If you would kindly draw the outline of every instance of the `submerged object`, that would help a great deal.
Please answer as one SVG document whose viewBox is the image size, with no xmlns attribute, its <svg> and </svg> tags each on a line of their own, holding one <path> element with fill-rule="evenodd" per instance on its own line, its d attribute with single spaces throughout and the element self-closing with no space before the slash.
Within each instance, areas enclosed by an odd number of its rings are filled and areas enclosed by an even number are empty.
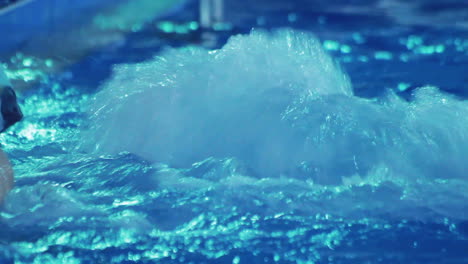
<svg viewBox="0 0 468 264">
<path fill-rule="evenodd" d="M 0 132 L 4 131 L 17 122 L 22 119 L 23 115 L 20 109 L 16 99 L 16 95 L 6 75 L 0 67 L 0 107 L 1 111 L 0 120 Z M 12 166 L 4 152 L 0 149 L 0 203 L 2 202 L 6 194 L 10 191 L 13 186 L 14 182 Z"/>
<path fill-rule="evenodd" d="M 4 198 L 7 194 L 13 187 L 14 183 L 13 171 L 12 166 L 8 158 L 5 153 L 1 150 L 0 151 L 0 203 L 2 203 L 4 199 Z"/>
<path fill-rule="evenodd" d="M 1 68 L 0 70 L 0 113 L 1 111 L 0 120 L 0 132 L 4 131 L 22 119 L 23 115 L 21 110 L 18 104 L 15 91 L 14 91 L 8 78 Z"/>
</svg>

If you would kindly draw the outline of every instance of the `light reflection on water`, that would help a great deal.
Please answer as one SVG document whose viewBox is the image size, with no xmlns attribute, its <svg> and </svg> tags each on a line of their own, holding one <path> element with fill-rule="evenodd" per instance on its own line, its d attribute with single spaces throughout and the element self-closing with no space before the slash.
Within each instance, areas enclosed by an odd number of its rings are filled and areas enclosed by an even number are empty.
<svg viewBox="0 0 468 264">
<path fill-rule="evenodd" d="M 89 126 L 85 112 L 93 92 L 68 84 L 60 78 L 44 76 L 38 89 L 22 93 L 22 105 L 26 118 L 7 133 L 0 136 L 3 148 L 11 157 L 17 176 L 17 186 L 10 195 L 1 214 L 0 243 L 0 262 L 14 263 L 150 263 L 157 261 L 164 263 L 434 263 L 465 263 L 468 230 L 466 208 L 468 184 L 465 177 L 442 175 L 433 179 L 422 178 L 409 181 L 404 178 L 388 178 L 386 166 L 377 167 L 367 175 L 344 176 L 342 184 L 322 186 L 309 179 L 290 177 L 267 177 L 255 175 L 241 158 L 223 157 L 200 159 L 191 166 L 179 167 L 161 163 L 152 163 L 128 152 L 113 154 L 91 154 L 75 149 L 81 140 L 81 132 Z M 448 75 L 434 83 L 431 78 L 417 73 L 422 62 L 443 61 L 451 66 L 466 63 L 467 44 L 463 39 L 443 36 L 432 42 L 432 36 L 402 34 L 386 48 L 372 46 L 373 33 L 349 35 L 349 39 L 322 38 L 323 47 L 340 61 L 351 77 L 355 91 L 370 86 L 380 90 L 391 89 L 410 93 L 422 85 L 437 86 L 446 91 L 459 86 L 457 79 Z M 30 78 L 19 73 L 41 63 L 29 58 L 12 63 L 17 67 L 9 69 L 12 78 Z M 409 74 L 402 74 L 394 69 L 406 64 Z M 395 75 L 380 72 L 374 68 L 382 66 Z M 300 23 L 302 18 L 299 14 L 293 23 Z M 390 61 L 397 64 L 381 64 Z"/>
</svg>

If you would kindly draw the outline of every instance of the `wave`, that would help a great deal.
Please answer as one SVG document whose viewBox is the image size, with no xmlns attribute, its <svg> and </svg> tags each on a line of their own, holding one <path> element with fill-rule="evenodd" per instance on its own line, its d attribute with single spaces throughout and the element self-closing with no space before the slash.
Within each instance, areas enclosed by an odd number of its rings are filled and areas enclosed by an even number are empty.
<svg viewBox="0 0 468 264">
<path fill-rule="evenodd" d="M 468 143 L 465 131 L 468 127 L 468 108 L 466 102 L 440 92 L 436 88 L 426 87 L 417 90 L 409 102 L 389 92 L 380 99 L 365 99 L 354 96 L 349 79 L 323 50 L 319 41 L 310 34 L 288 30 L 281 30 L 273 33 L 254 31 L 250 35 L 233 37 L 222 49 L 212 51 L 199 48 L 188 48 L 168 51 L 153 60 L 138 64 L 116 66 L 114 78 L 102 87 L 93 100 L 90 130 L 85 134 L 83 148 L 101 153 L 132 152 L 150 161 L 167 163 L 176 167 L 183 167 L 209 157 L 235 157 L 244 162 L 257 177 L 273 177 L 284 175 L 309 178 L 320 184 L 340 184 L 344 178 L 357 175 L 362 177 L 383 166 L 388 175 L 396 175 L 408 178 L 465 178 L 468 165 L 465 159 Z"/>
</svg>

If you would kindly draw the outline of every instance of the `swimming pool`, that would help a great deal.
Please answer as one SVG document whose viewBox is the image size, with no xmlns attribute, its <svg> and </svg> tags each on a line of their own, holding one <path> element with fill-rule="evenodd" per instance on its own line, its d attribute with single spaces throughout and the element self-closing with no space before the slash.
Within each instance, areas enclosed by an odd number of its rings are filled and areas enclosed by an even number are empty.
<svg viewBox="0 0 468 264">
<path fill-rule="evenodd" d="M 36 86 L 23 92 L 20 97 L 25 119 L 0 137 L 3 149 L 9 154 L 16 171 L 16 187 L 10 194 L 1 212 L 0 231 L 0 263 L 466 263 L 468 259 L 468 187 L 466 154 L 468 145 L 466 88 L 468 55 L 467 27 L 460 22 L 466 14 L 462 1 L 436 2 L 416 1 L 409 5 L 393 1 L 365 1 L 366 5 L 311 4 L 303 1 L 259 1 L 247 7 L 237 2 L 229 10 L 244 9 L 242 15 L 231 14 L 232 30 L 217 33 L 220 50 L 212 51 L 199 47 L 195 32 L 173 34 L 176 22 L 155 22 L 127 36 L 125 41 L 107 47 L 56 74 L 46 75 L 32 70 L 32 66 L 54 62 L 18 54 L 11 59 L 9 75 L 18 78 L 34 77 L 41 80 Z M 188 11 L 176 19 L 192 20 Z M 224 46 L 225 39 L 238 33 L 243 34 L 230 39 Z M 399 17 L 403 5 L 408 13 Z M 252 26 L 259 29 L 249 33 Z"/>
</svg>

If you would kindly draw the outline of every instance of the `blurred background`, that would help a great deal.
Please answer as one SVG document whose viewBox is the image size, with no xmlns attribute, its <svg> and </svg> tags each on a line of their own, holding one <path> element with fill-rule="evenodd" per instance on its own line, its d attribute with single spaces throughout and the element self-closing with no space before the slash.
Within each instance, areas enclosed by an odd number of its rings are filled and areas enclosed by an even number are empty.
<svg viewBox="0 0 468 264">
<path fill-rule="evenodd" d="M 443 89 L 466 95 L 461 86 L 466 82 L 466 70 L 458 65 L 466 63 L 467 42 L 468 18 L 468 5 L 466 1 L 458 0 L 437 1 L 429 0 L 404 1 L 400 0 L 341 0 L 333 1 L 307 0 L 265 0 L 253 1 L 213 0 L 133 0 L 67 1 L 49 0 L 2 0 L 0 4 L 0 33 L 3 37 L 0 43 L 0 60 L 7 65 L 18 87 L 25 87 L 44 79 L 44 74 L 60 72 L 73 72 L 73 66 L 78 62 L 86 64 L 79 69 L 85 71 L 88 80 L 75 80 L 89 82 L 93 85 L 108 77 L 110 64 L 141 61 L 152 57 L 167 46 L 201 45 L 210 48 L 220 48 L 231 35 L 248 32 L 253 28 L 272 29 L 286 27 L 309 31 L 317 35 L 323 43 L 325 48 L 344 64 L 353 79 L 366 78 L 367 82 L 355 82 L 356 93 L 364 95 L 371 95 L 379 91 L 365 85 L 376 81 L 403 90 L 419 85 L 430 84 L 439 85 L 444 78 Z M 425 77 L 426 83 L 421 82 L 419 75 L 429 71 L 435 73 Z M 365 67 L 369 61 L 378 67 Z"/>
</svg>

